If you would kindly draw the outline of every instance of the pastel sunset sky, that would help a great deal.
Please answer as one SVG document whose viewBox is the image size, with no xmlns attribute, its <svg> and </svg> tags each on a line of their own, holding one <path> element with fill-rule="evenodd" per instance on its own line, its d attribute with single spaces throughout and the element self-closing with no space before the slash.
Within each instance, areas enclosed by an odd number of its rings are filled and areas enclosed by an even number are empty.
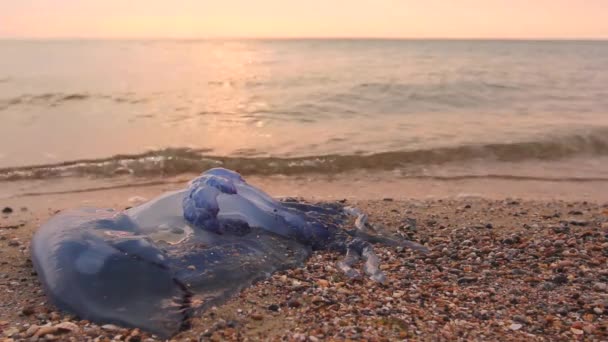
<svg viewBox="0 0 608 342">
<path fill-rule="evenodd" d="M 207 38 L 230 37 L 372 37 L 405 38 L 587 38 L 597 39 L 608 38 L 608 0 L 175 0 L 1 0 L 0 5 L 0 38 Z"/>
</svg>

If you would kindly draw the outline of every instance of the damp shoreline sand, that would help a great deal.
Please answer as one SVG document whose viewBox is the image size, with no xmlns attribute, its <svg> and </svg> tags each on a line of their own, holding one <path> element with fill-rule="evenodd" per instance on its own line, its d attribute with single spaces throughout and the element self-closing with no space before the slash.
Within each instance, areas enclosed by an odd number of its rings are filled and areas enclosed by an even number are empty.
<svg viewBox="0 0 608 342">
<path fill-rule="evenodd" d="M 401 181 L 310 178 L 248 177 L 249 181 L 275 195 L 301 196 L 312 201 L 344 199 L 370 214 L 370 222 L 401 230 L 413 240 L 428 246 L 432 252 L 426 256 L 393 248 L 377 247 L 389 283 L 382 285 L 364 279 L 355 281 L 344 278 L 335 266 L 340 255 L 317 251 L 303 267 L 282 272 L 252 286 L 227 302 L 194 318 L 190 329 L 175 336 L 175 340 L 348 340 L 451 340 L 459 338 L 467 340 L 602 340 L 608 337 L 608 196 L 605 183 L 562 183 L 485 180 L 468 180 L 445 182 L 435 180 Z M 10 207 L 13 211 L 0 217 L 0 337 L 10 340 L 35 339 L 27 335 L 43 335 L 60 340 L 151 340 L 155 337 L 138 330 L 96 325 L 56 311 L 43 294 L 29 259 L 29 242 L 38 226 L 59 210 L 86 205 L 121 209 L 185 185 L 180 179 L 146 185 L 72 192 L 70 186 L 82 185 L 79 180 L 68 179 L 54 183 L 10 182 L 2 184 L 7 194 L 0 201 L 1 208 Z M 102 183 L 81 180 L 93 189 Z M 58 190 L 53 194 L 40 194 L 41 183 L 43 190 Z M 416 226 L 408 225 L 407 218 L 416 219 Z"/>
</svg>

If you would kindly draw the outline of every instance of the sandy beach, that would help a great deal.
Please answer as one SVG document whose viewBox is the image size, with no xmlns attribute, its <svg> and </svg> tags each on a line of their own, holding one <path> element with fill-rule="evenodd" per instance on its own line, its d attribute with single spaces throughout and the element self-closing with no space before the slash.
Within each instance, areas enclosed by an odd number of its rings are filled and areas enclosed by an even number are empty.
<svg viewBox="0 0 608 342">
<path fill-rule="evenodd" d="M 57 0 L 51 1 L 0 1 L 0 342 L 33 341 L 303 341 L 608 341 L 608 0 L 568 1 L 345 1 L 180 1 Z M 243 184 L 236 174 L 215 168 L 229 169 L 282 204 Z"/>
<path fill-rule="evenodd" d="M 603 184 L 536 184 L 531 186 L 515 182 L 484 187 L 480 182 L 440 184 L 423 180 L 413 185 L 378 182 L 351 189 L 336 181 L 300 178 L 254 178 L 250 181 L 276 195 L 300 195 L 312 200 L 335 200 L 343 198 L 370 214 L 370 222 L 401 230 L 413 240 L 431 248 L 431 254 L 422 255 L 406 250 L 384 247 L 376 248 L 389 282 L 380 285 L 367 279 L 353 280 L 345 278 L 336 267 L 340 255 L 317 251 L 302 268 L 277 273 L 265 281 L 257 283 L 226 303 L 195 317 L 191 328 L 173 337 L 175 341 L 222 340 L 292 340 L 296 341 L 349 340 L 606 340 L 608 332 L 608 203 L 601 191 Z M 0 334 L 6 341 L 31 340 L 153 341 L 158 339 L 146 332 L 109 325 L 100 326 L 57 311 L 50 305 L 41 289 L 29 258 L 29 241 L 39 225 L 60 210 L 85 205 L 122 209 L 184 185 L 179 178 L 162 184 L 131 186 L 101 186 L 92 180 L 88 191 L 71 192 L 65 186 L 78 184 L 78 180 L 59 182 L 46 194 L 34 193 L 22 183 L 6 183 L 5 191 L 14 191 L 0 202 L 4 211 L 0 219 Z"/>
</svg>

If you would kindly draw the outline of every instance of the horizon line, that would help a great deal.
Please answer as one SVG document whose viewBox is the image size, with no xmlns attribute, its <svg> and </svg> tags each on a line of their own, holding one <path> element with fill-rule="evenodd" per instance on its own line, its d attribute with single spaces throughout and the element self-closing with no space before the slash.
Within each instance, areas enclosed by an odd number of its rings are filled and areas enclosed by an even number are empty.
<svg viewBox="0 0 608 342">
<path fill-rule="evenodd" d="M 151 36 L 133 37 L 71 37 L 67 36 L 47 37 L 0 37 L 0 41 L 101 41 L 131 41 L 135 40 L 146 41 L 200 41 L 243 40 L 400 40 L 421 41 L 425 40 L 430 41 L 608 41 L 608 37 L 410 37 L 356 36 L 323 36 L 319 37 L 311 36 L 261 36 L 257 37 L 253 36 L 236 36 L 194 37 L 155 37 Z"/>
</svg>

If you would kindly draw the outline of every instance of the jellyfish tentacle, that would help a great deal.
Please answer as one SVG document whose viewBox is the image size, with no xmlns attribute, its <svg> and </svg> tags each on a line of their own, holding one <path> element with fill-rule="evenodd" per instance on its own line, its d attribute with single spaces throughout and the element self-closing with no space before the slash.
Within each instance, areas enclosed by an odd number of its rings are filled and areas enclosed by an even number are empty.
<svg viewBox="0 0 608 342">
<path fill-rule="evenodd" d="M 342 260 L 337 263 L 338 268 L 349 278 L 360 278 L 360 273 L 352 267 L 361 257 L 360 253 L 354 248 L 348 246 L 347 251 L 345 256 Z"/>
<path fill-rule="evenodd" d="M 374 234 L 374 229 L 370 229 L 370 226 L 368 222 L 368 216 L 356 207 L 346 207 L 342 210 L 348 215 L 357 217 L 355 223 L 355 229 L 346 231 L 349 235 L 375 244 L 380 244 L 392 247 L 402 247 L 411 249 L 425 254 L 429 252 L 428 248 L 422 245 L 406 239 L 398 239 Z"/>
<path fill-rule="evenodd" d="M 373 249 L 371 243 L 359 238 L 355 238 L 346 245 L 347 250 L 346 255 L 342 260 L 338 262 L 338 268 L 350 278 L 355 278 L 359 276 L 359 273 L 351 267 L 362 258 L 364 261 L 363 269 L 366 275 L 376 282 L 384 283 L 386 281 L 386 277 L 379 267 L 380 265 L 380 261 Z"/>
<path fill-rule="evenodd" d="M 371 245 L 367 245 L 362 252 L 362 257 L 365 261 L 364 268 L 365 273 L 373 280 L 380 283 L 386 283 L 386 278 L 385 273 L 381 271 L 379 267 L 380 265 L 380 261 L 378 257 L 373 249 Z"/>
<path fill-rule="evenodd" d="M 357 218 L 355 222 L 355 227 L 356 227 L 358 231 L 365 232 L 366 232 L 369 230 L 367 226 L 368 218 L 367 214 L 361 213 L 357 216 Z"/>
</svg>

